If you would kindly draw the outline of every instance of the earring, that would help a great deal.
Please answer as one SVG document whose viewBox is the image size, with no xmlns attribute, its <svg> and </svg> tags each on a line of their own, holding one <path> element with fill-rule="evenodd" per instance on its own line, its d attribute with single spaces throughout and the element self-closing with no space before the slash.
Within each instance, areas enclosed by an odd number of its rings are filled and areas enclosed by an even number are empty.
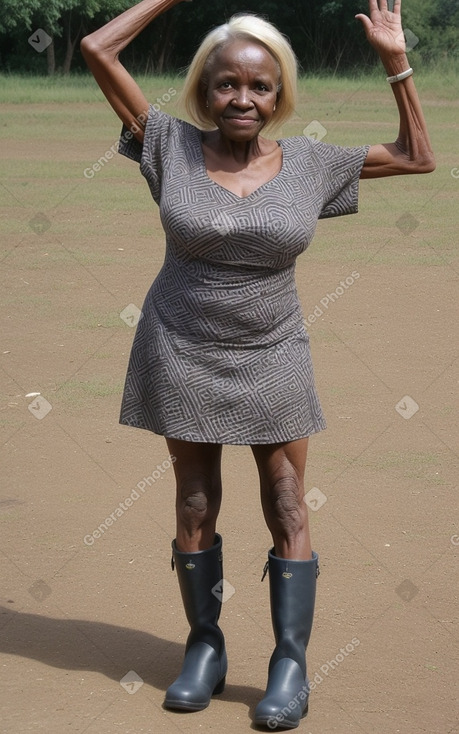
<svg viewBox="0 0 459 734">
<path fill-rule="evenodd" d="M 276 110 L 276 105 L 274 105 L 273 110 L 274 113 Z"/>
<path fill-rule="evenodd" d="M 205 105 L 207 109 L 209 107 L 209 103 L 207 100 Z"/>
</svg>

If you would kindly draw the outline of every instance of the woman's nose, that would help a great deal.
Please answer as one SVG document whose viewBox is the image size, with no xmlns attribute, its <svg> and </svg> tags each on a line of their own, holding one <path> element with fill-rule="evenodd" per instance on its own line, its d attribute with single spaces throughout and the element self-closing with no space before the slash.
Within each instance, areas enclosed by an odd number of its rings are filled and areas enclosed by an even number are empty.
<svg viewBox="0 0 459 734">
<path fill-rule="evenodd" d="M 240 88 L 235 95 L 234 102 L 237 106 L 242 107 L 248 107 L 252 106 L 252 102 L 249 89 L 245 88 Z"/>
</svg>

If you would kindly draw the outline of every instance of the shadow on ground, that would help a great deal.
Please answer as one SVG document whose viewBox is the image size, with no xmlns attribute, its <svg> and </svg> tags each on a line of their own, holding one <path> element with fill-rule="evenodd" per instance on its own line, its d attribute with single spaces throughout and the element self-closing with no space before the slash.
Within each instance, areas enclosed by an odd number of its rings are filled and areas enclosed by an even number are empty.
<svg viewBox="0 0 459 734">
<path fill-rule="evenodd" d="M 23 612 L 0 606 L 0 652 L 36 660 L 53 667 L 69 670 L 94 671 L 119 682 L 129 671 L 134 670 L 146 684 L 165 691 L 178 674 L 184 652 L 184 645 L 169 641 L 143 631 L 100 622 L 69 618 L 65 619 L 54 618 Z M 223 693 L 218 696 L 220 700 L 246 704 L 252 713 L 264 692 L 256 687 L 227 684 Z"/>
</svg>

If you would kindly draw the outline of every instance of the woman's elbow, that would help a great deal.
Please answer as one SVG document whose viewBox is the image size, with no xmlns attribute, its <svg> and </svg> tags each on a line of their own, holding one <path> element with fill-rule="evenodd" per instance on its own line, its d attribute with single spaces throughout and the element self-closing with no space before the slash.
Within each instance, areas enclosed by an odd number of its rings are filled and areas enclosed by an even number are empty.
<svg viewBox="0 0 459 734">
<path fill-rule="evenodd" d="M 95 38 L 95 34 L 89 34 L 82 38 L 80 42 L 80 50 L 85 60 L 96 58 L 101 54 L 101 49 L 99 44 Z"/>
<path fill-rule="evenodd" d="M 429 173 L 435 171 L 436 167 L 436 161 L 435 157 L 433 153 L 430 153 L 428 161 L 426 164 L 426 167 L 424 172 Z"/>
<path fill-rule="evenodd" d="M 430 173 L 436 170 L 436 162 L 434 154 L 430 151 L 428 154 L 424 154 L 416 159 L 412 162 L 413 169 L 412 172 L 420 174 L 423 173 Z"/>
<path fill-rule="evenodd" d="M 80 50 L 85 60 L 91 56 L 94 52 L 94 45 L 90 34 L 81 39 L 80 44 Z"/>
</svg>

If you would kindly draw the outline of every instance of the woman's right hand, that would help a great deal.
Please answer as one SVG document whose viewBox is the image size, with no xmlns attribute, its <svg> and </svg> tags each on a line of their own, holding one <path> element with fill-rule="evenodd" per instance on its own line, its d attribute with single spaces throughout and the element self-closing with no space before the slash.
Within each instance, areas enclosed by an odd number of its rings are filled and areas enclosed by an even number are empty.
<svg viewBox="0 0 459 734">
<path fill-rule="evenodd" d="M 80 46 L 83 57 L 108 101 L 127 128 L 131 130 L 139 141 L 143 142 L 144 129 L 148 114 L 148 101 L 135 80 L 119 61 L 119 54 L 152 20 L 166 10 L 178 4 L 181 0 L 144 0 L 123 13 L 93 33 L 83 38 Z"/>
</svg>

